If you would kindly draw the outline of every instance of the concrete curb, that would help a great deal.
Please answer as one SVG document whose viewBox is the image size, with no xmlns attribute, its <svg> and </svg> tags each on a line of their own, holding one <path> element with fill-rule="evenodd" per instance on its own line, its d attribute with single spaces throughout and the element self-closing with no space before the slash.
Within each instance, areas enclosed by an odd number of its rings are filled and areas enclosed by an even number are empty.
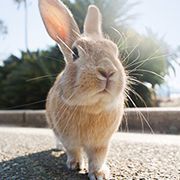
<svg viewBox="0 0 180 180">
<path fill-rule="evenodd" d="M 46 119 L 45 114 L 45 110 L 14 110 L 12 111 L 0 111 L 0 126 L 11 126 L 28 127 L 47 127 Z"/>
<path fill-rule="evenodd" d="M 120 130 L 126 129 L 128 132 L 127 127 L 129 128 L 129 131 L 140 131 L 140 130 L 145 132 L 158 133 L 178 134 L 180 134 L 180 108 L 133 108 L 129 108 L 125 110 L 125 113 L 123 121 L 120 128 L 122 129 Z"/>
<path fill-rule="evenodd" d="M 154 131 L 156 133 L 180 134 L 180 108 L 140 108 L 136 109 L 132 108 L 129 108 L 125 110 L 125 114 L 120 129 L 122 131 L 139 131 L 150 132 Z M 47 125 L 45 115 L 45 111 L 43 110 L 16 110 L 12 111 L 0 111 L 0 126 L 10 126 L 31 127 L 47 127 Z"/>
</svg>

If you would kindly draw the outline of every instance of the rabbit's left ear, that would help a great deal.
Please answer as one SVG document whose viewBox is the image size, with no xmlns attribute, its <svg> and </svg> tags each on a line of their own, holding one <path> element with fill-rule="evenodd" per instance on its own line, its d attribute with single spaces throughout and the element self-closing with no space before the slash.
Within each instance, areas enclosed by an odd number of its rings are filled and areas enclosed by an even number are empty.
<svg viewBox="0 0 180 180">
<path fill-rule="evenodd" d="M 65 51 L 66 51 L 64 45 L 68 46 L 70 49 L 72 46 L 72 45 L 77 38 L 80 33 L 79 29 L 70 11 L 69 10 L 61 1 L 57 0 L 39 0 L 39 7 L 42 18 L 48 33 L 61 47 L 63 51 L 64 54 L 68 54 L 69 52 L 64 52 Z"/>
</svg>

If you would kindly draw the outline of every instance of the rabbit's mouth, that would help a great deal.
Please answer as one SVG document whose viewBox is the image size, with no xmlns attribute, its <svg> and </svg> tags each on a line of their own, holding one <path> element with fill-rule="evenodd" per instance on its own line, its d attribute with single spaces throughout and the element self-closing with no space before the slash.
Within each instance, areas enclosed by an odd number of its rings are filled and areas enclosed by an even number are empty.
<svg viewBox="0 0 180 180">
<path fill-rule="evenodd" d="M 105 89 L 99 92 L 100 93 L 104 94 L 109 93 L 110 94 L 110 92 L 108 91 L 109 90 L 105 88 Z"/>
<path fill-rule="evenodd" d="M 100 82 L 100 91 L 99 89 L 98 94 L 108 94 L 112 95 L 112 90 L 114 85 L 114 81 L 107 79 Z"/>
<path fill-rule="evenodd" d="M 111 91 L 107 88 L 103 88 L 105 89 L 99 91 L 98 94 L 102 94 L 106 95 L 107 94 L 111 95 Z"/>
</svg>

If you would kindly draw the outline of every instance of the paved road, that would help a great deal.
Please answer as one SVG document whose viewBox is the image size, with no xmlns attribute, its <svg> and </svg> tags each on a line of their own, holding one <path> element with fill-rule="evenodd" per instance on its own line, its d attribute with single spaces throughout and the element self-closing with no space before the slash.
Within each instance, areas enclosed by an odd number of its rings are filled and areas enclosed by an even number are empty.
<svg viewBox="0 0 180 180">
<path fill-rule="evenodd" d="M 67 170 L 65 164 L 66 157 L 63 151 L 60 151 L 53 149 L 55 146 L 54 137 L 51 130 L 45 129 L 12 128 L 11 128 L 0 128 L 0 180 L 27 180 L 31 179 L 36 180 L 87 180 L 86 172 L 72 172 Z M 166 180 L 180 180 L 180 136 L 158 135 L 132 134 L 118 133 L 114 135 L 108 159 L 108 163 L 111 169 L 111 179 L 124 180 Z"/>
</svg>

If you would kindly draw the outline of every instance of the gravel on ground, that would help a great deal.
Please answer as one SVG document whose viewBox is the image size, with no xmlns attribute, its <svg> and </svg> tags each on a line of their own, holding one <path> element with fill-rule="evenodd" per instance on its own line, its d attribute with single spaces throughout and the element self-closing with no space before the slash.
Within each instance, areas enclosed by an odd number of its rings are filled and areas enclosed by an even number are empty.
<svg viewBox="0 0 180 180">
<path fill-rule="evenodd" d="M 52 131 L 48 129 L 16 128 L 10 128 L 0 127 L 0 180 L 67 180 L 84 180 L 88 179 L 87 176 L 86 171 L 77 172 L 68 170 L 65 165 L 66 157 L 64 151 L 55 149 L 55 140 Z M 110 150 L 108 157 L 108 164 L 111 170 L 111 179 L 114 180 L 180 180 L 180 136 L 166 135 L 135 134 L 132 133 L 116 133 L 113 137 Z"/>
</svg>

